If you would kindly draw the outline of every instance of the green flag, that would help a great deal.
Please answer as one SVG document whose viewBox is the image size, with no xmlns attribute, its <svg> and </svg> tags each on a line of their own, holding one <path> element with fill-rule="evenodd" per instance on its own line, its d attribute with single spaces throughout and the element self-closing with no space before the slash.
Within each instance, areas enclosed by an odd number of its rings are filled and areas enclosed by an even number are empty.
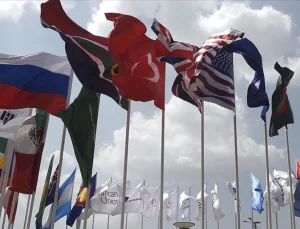
<svg viewBox="0 0 300 229">
<path fill-rule="evenodd" d="M 46 200 L 48 195 L 48 191 L 49 183 L 52 171 L 54 156 L 55 155 L 53 155 L 49 164 L 48 169 L 47 175 L 46 177 L 44 186 L 42 194 L 39 208 L 39 212 L 36 215 L 36 228 L 42 228 L 42 220 L 45 207 Z"/>
<path fill-rule="evenodd" d="M 73 145 L 76 158 L 78 162 L 82 177 L 83 181 L 83 186 L 87 186 L 91 178 L 94 155 L 96 132 L 98 115 L 99 105 L 99 94 L 82 87 L 82 88 L 78 96 L 70 106 L 65 110 L 59 112 L 58 116 L 61 118 L 69 132 Z"/>
<path fill-rule="evenodd" d="M 278 135 L 278 130 L 287 125 L 290 124 L 294 123 L 294 119 L 293 114 L 289 100 L 286 91 L 287 91 L 287 87 L 294 74 L 294 72 L 288 68 L 286 67 L 282 67 L 276 62 L 274 67 L 275 69 L 280 75 L 278 78 L 276 88 L 272 96 L 272 112 L 270 124 L 269 135 L 271 137 Z"/>
</svg>

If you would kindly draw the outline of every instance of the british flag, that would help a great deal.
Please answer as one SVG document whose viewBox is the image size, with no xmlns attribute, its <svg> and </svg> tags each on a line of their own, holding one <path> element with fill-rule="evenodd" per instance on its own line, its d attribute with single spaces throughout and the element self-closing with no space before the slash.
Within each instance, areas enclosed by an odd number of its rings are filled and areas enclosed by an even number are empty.
<svg viewBox="0 0 300 229">
<path fill-rule="evenodd" d="M 172 87 L 173 94 L 187 101 L 187 96 L 201 109 L 201 101 L 206 101 L 214 103 L 231 110 L 235 111 L 235 97 L 233 75 L 233 53 L 225 48 L 225 47 L 238 38 L 243 37 L 244 33 L 233 29 L 229 29 L 223 32 L 213 35 L 199 47 L 185 43 L 174 41 L 169 31 L 158 22 L 155 19 L 152 26 L 152 30 L 157 34 L 157 43 L 156 45 L 157 55 L 160 56 L 160 61 L 164 61 L 173 65 L 178 74 Z"/>
</svg>

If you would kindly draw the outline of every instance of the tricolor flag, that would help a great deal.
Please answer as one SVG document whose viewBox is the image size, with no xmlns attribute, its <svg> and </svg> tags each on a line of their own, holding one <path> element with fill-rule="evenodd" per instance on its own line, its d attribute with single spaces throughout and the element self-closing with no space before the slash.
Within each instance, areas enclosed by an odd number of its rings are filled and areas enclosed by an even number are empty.
<svg viewBox="0 0 300 229">
<path fill-rule="evenodd" d="M 2 92 L 0 96 L 0 108 L 5 109 L 35 108 L 42 109 L 56 116 L 59 111 L 66 108 L 66 103 L 69 86 L 71 67 L 66 57 L 53 55 L 48 53 L 41 52 L 24 56 L 16 56 L 0 54 L 0 91 Z M 8 117 L 3 117 L 4 121 L 8 119 Z M 6 116 L 10 114 L 4 114 L 2 111 L 2 115 Z"/>
<path fill-rule="evenodd" d="M 47 130 L 49 114 L 42 110 L 37 109 L 35 116 L 30 117 L 25 120 L 16 133 L 14 142 L 15 144 L 15 152 L 16 162 L 12 182 L 10 189 L 13 191 L 25 194 L 32 194 L 36 189 L 41 161 Z"/>
<path fill-rule="evenodd" d="M 84 87 L 92 91 L 104 94 L 110 97 L 122 107 L 127 110 L 128 108 L 128 101 L 120 96 L 117 88 L 112 83 L 112 78 L 115 73 L 118 72 L 118 66 L 108 51 L 108 39 L 103 37 L 97 36 L 90 33 L 72 21 L 64 11 L 61 4 L 60 0 L 49 0 L 46 2 L 41 4 L 41 23 L 46 28 L 50 28 L 58 32 L 65 42 L 65 48 L 68 59 L 77 77 Z"/>
</svg>

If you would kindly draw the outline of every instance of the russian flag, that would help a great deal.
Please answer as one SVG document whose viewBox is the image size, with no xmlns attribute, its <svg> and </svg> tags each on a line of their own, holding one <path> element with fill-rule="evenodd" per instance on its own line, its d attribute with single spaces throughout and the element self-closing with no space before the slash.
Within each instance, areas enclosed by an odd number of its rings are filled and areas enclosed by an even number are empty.
<svg viewBox="0 0 300 229">
<path fill-rule="evenodd" d="M 67 57 L 53 55 L 44 52 L 22 56 L 13 56 L 4 54 L 0 54 L 0 108 L 7 109 L 38 108 L 46 111 L 53 115 L 57 116 L 58 112 L 66 108 L 66 104 L 70 78 L 71 67 L 68 61 Z"/>
</svg>

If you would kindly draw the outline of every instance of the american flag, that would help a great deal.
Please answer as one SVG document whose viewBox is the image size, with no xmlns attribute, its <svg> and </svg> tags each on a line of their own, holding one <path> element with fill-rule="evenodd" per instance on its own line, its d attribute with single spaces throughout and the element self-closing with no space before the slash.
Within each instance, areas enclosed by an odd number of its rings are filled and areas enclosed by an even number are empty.
<svg viewBox="0 0 300 229">
<path fill-rule="evenodd" d="M 178 74 L 173 84 L 172 89 L 172 93 L 177 97 L 198 107 L 198 109 L 202 115 L 202 102 L 197 98 L 192 96 L 188 91 L 188 85 L 184 80 L 185 71 L 193 65 L 194 56 L 200 49 L 196 46 L 181 42 L 174 41 L 168 29 L 161 25 L 155 18 L 151 28 L 157 36 L 155 44 L 156 55 L 159 61 L 168 63 L 172 65 Z"/>
</svg>

